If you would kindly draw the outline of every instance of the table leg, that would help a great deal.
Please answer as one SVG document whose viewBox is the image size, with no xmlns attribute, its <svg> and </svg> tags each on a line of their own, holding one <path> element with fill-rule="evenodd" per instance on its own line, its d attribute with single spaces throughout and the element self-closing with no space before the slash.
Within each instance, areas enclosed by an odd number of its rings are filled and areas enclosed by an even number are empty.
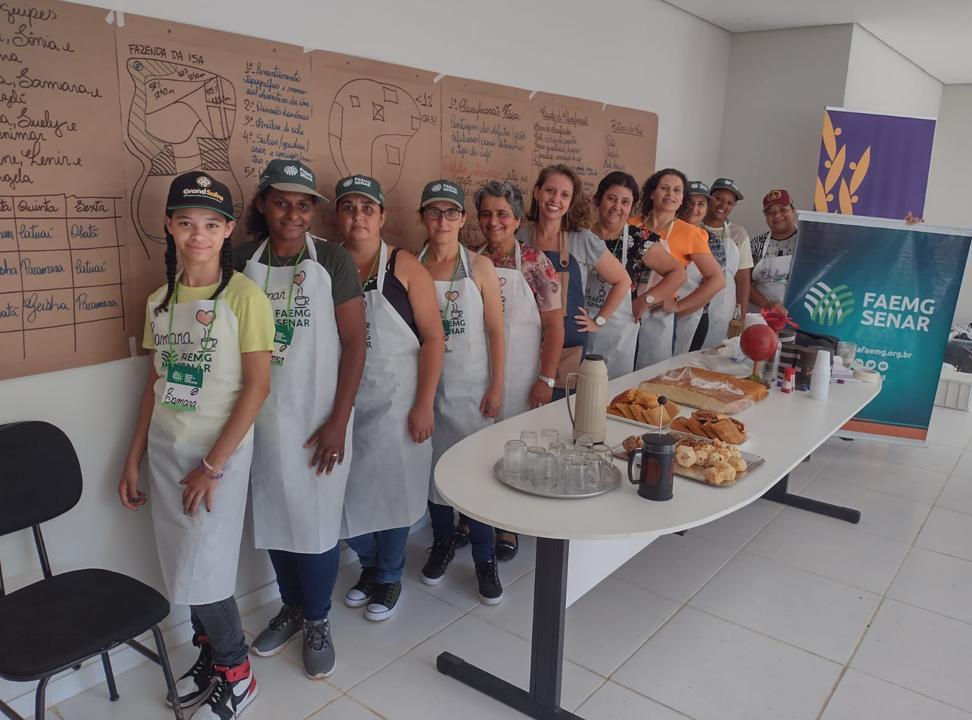
<svg viewBox="0 0 972 720">
<path fill-rule="evenodd" d="M 860 510 L 836 505 L 793 494 L 787 491 L 789 475 L 789 473 L 763 495 L 763 498 L 796 508 L 846 521 L 853 524 L 859 523 L 861 516 Z"/>
<path fill-rule="evenodd" d="M 537 538 L 530 681 L 528 692 L 477 667 L 448 652 L 441 653 L 437 658 L 437 670 L 537 720 L 583 720 L 580 717 L 560 707 L 566 601 L 567 562 L 569 541 L 544 538 Z"/>
</svg>

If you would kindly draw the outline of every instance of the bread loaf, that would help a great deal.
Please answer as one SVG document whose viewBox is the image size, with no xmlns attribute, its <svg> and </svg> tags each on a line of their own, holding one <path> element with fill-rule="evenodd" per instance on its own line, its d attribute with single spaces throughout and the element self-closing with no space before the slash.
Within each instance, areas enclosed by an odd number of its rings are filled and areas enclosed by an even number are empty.
<svg viewBox="0 0 972 720">
<path fill-rule="evenodd" d="M 641 383 L 639 389 L 645 392 L 666 396 L 670 400 L 686 405 L 715 412 L 730 414 L 740 411 L 765 398 L 768 393 L 767 389 L 759 383 L 696 367 L 684 367 L 671 370 L 664 374 Z"/>
</svg>

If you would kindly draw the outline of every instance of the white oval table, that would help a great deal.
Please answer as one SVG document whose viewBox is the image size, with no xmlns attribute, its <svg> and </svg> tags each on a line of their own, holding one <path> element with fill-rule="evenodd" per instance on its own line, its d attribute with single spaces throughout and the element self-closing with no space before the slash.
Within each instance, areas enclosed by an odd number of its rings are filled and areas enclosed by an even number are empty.
<svg viewBox="0 0 972 720">
<path fill-rule="evenodd" d="M 859 512 L 787 493 L 786 483 L 789 472 L 879 394 L 882 385 L 852 382 L 832 385 L 828 401 L 812 401 L 807 392 L 784 394 L 774 388 L 766 399 L 736 416 L 745 423 L 750 437 L 742 449 L 765 459 L 765 463 L 729 488 L 718 488 L 676 476 L 673 499 L 662 503 L 641 499 L 635 486 L 625 480 L 619 489 L 590 499 L 552 499 L 530 495 L 508 487 L 493 477 L 492 466 L 502 455 L 505 441 L 519 437 L 521 430 L 557 429 L 567 443 L 571 436 L 566 401 L 558 401 L 484 429 L 456 444 L 442 456 L 434 471 L 436 486 L 443 497 L 455 508 L 484 523 L 537 538 L 531 669 L 528 692 L 445 652 L 437 658 L 437 669 L 534 718 L 545 720 L 579 718 L 560 707 L 564 623 L 568 597 L 568 548 L 570 541 L 583 546 L 583 566 L 573 562 L 570 571 L 583 576 L 579 587 L 572 588 L 570 603 L 655 538 L 705 524 L 763 497 L 852 522 L 860 520 Z M 609 398 L 671 368 L 697 362 L 697 353 L 680 356 L 610 382 Z M 627 436 L 645 432 L 634 425 L 609 418 L 606 443 L 616 447 Z M 626 466 L 618 459 L 616 463 L 626 475 Z"/>
</svg>

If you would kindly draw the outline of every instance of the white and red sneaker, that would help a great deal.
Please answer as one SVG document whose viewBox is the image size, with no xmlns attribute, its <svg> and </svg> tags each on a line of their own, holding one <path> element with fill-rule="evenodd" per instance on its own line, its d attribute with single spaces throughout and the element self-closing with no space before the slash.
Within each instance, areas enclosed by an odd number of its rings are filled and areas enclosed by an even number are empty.
<svg viewBox="0 0 972 720">
<path fill-rule="evenodd" d="M 218 665 L 214 666 L 217 674 L 215 687 L 204 704 L 200 706 L 193 716 L 193 720 L 229 720 L 239 717 L 244 708 L 252 702 L 257 693 L 257 684 L 248 659 L 241 664 L 232 668 Z"/>
</svg>

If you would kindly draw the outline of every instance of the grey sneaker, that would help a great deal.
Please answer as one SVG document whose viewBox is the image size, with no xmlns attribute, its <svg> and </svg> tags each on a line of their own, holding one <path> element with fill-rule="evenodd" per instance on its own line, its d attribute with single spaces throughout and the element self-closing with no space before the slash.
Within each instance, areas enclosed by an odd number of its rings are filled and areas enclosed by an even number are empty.
<svg viewBox="0 0 972 720">
<path fill-rule="evenodd" d="M 303 622 L 303 630 L 304 640 L 302 652 L 302 659 L 305 674 L 310 678 L 324 678 L 330 676 L 334 671 L 336 663 L 336 657 L 330 631 L 329 622 L 326 618 L 322 620 Z"/>
<path fill-rule="evenodd" d="M 274 656 L 283 650 L 291 639 L 301 630 L 303 618 L 302 608 L 290 606 L 284 604 L 276 616 L 270 620 L 268 626 L 256 637 L 251 646 L 252 653 L 262 657 Z"/>
<path fill-rule="evenodd" d="M 359 579 L 355 585 L 347 591 L 344 600 L 346 606 L 353 608 L 361 607 L 368 603 L 375 589 L 375 583 L 378 573 L 378 569 L 374 567 L 363 567 Z"/>
<path fill-rule="evenodd" d="M 400 597 L 402 589 L 401 580 L 394 583 L 380 583 L 375 585 L 374 592 L 367 606 L 364 614 L 366 619 L 372 621 L 384 621 L 393 615 Z"/>
</svg>

